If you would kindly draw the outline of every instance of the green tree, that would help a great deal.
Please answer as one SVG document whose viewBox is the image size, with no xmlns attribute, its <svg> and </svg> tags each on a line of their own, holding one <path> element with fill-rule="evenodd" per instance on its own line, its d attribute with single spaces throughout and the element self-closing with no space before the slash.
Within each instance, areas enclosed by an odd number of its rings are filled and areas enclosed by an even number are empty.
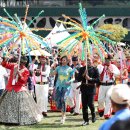
<svg viewBox="0 0 130 130">
<path fill-rule="evenodd" d="M 128 33 L 128 29 L 125 28 L 118 24 L 112 25 L 114 24 L 105 24 L 101 26 L 100 25 L 99 29 L 105 30 L 111 33 L 102 33 L 104 32 L 100 33 L 105 36 L 114 41 L 118 42 L 124 39 L 125 37 Z"/>
</svg>

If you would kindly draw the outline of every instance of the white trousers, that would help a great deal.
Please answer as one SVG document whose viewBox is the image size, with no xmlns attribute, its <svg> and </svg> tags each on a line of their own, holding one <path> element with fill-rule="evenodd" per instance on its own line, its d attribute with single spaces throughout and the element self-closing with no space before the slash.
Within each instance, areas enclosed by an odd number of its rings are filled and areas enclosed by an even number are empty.
<svg viewBox="0 0 130 130">
<path fill-rule="evenodd" d="M 47 112 L 48 100 L 49 86 L 49 84 L 41 85 L 40 84 L 36 84 L 35 86 L 35 90 L 36 96 L 37 104 L 41 112 Z"/>
<path fill-rule="evenodd" d="M 113 86 L 114 85 L 107 86 L 101 85 L 99 89 L 98 102 L 98 110 L 100 111 L 104 110 L 104 116 L 108 116 L 111 115 L 111 104 L 110 95 L 111 89 Z"/>
<path fill-rule="evenodd" d="M 80 87 L 79 89 L 75 89 L 82 83 L 80 82 L 76 82 L 78 83 L 72 83 L 71 86 L 72 86 L 71 91 L 72 96 L 75 102 L 75 107 L 74 111 L 75 113 L 79 113 L 80 112 L 81 98 Z"/>
<path fill-rule="evenodd" d="M 124 79 L 122 82 L 123 84 L 127 84 L 128 83 L 128 79 Z"/>
</svg>

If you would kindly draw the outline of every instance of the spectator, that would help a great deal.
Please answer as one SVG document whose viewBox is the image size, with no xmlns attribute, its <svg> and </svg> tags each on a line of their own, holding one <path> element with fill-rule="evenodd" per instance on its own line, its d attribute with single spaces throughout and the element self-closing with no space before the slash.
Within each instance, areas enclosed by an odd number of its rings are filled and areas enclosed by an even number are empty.
<svg viewBox="0 0 130 130">
<path fill-rule="evenodd" d="M 116 121 L 123 120 L 121 121 L 129 119 L 130 117 L 129 102 L 130 104 L 130 88 L 125 84 L 119 84 L 115 86 L 110 90 L 109 91 L 111 101 L 113 110 L 115 111 L 115 115 L 110 119 L 108 120 L 104 123 L 103 123 L 99 129 L 100 130 L 110 130 L 111 127 Z"/>
<path fill-rule="evenodd" d="M 112 126 L 110 130 L 117 130 L 115 129 L 120 130 L 130 130 L 130 119 L 123 121 L 116 121 Z"/>
</svg>

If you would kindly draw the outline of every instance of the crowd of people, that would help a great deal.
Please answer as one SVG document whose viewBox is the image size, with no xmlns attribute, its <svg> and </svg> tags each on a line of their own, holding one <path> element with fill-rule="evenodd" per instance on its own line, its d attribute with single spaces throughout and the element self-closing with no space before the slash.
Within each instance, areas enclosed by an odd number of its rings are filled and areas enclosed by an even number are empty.
<svg viewBox="0 0 130 130">
<path fill-rule="evenodd" d="M 83 121 L 82 126 L 89 125 L 89 121 L 90 123 L 88 108 L 90 109 L 91 115 L 91 120 L 93 123 L 96 122 L 97 118 L 94 101 L 95 99 L 95 94 L 98 95 L 98 110 L 99 116 L 105 119 L 109 119 L 100 128 L 100 130 L 110 130 L 110 127 L 117 121 L 124 121 L 130 118 L 129 102 L 130 100 L 130 88 L 128 87 L 130 84 L 130 55 L 125 55 L 126 59 L 119 64 L 118 60 L 113 58 L 112 54 L 107 54 L 104 61 L 101 61 L 100 55 L 96 54 L 92 56 L 88 55 L 87 61 L 82 61 L 76 54 L 71 57 L 58 55 L 58 50 L 54 48 L 52 55 L 52 59 L 48 57 L 42 55 L 37 58 L 33 56 L 31 61 L 32 62 L 28 63 L 28 59 L 25 55 L 21 57 L 20 63 L 18 63 L 18 57 L 14 55 L 9 57 L 3 56 L 0 57 L 0 66 L 1 70 L 0 77 L 0 123 L 8 124 L 25 125 L 34 124 L 42 120 L 42 118 L 48 116 L 48 104 L 49 90 L 52 90 L 51 101 L 53 100 L 57 109 L 61 111 L 61 124 L 65 124 L 66 117 L 67 105 L 69 105 L 71 113 L 75 116 L 80 114 L 80 109 L 82 108 Z M 112 113 L 116 114 L 112 117 Z"/>
</svg>

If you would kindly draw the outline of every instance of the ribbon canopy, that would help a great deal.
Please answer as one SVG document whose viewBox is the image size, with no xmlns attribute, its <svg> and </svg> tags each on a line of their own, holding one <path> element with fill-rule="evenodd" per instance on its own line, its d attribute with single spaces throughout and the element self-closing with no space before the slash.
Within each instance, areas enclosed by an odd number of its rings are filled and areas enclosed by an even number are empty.
<svg viewBox="0 0 130 130">
<path fill-rule="evenodd" d="M 8 52 L 11 53 L 11 51 L 15 51 L 13 50 L 17 44 L 19 48 L 21 53 L 24 54 L 32 50 L 38 49 L 37 50 L 41 51 L 41 45 L 47 48 L 49 48 L 49 46 L 44 40 L 44 38 L 33 33 L 32 31 L 37 31 L 40 29 L 36 28 L 36 29 L 34 28 L 32 29 L 28 27 L 33 23 L 33 21 L 36 19 L 44 12 L 43 10 L 32 20 L 31 20 L 27 26 L 26 21 L 29 6 L 26 7 L 25 15 L 24 19 L 21 21 L 17 14 L 14 14 L 14 18 L 8 13 L 6 9 L 4 9 L 4 11 L 7 15 L 9 18 L 9 19 L 2 17 L 0 17 L 0 25 L 2 25 L 6 27 L 4 28 L 8 28 L 8 30 L 4 32 L 2 26 L 0 26 L 0 33 L 1 31 L 0 38 L 1 38 L 0 43 L 0 47 L 8 46 L 10 51 Z M 8 34 L 8 38 L 7 36 Z"/>
<path fill-rule="evenodd" d="M 98 30 L 94 29 L 94 25 L 97 24 L 97 23 L 100 19 L 105 17 L 105 15 L 103 15 L 98 19 L 90 25 L 88 25 L 87 16 L 87 14 L 85 8 L 82 8 L 82 4 L 80 2 L 79 5 L 79 12 L 81 20 L 81 24 L 72 19 L 68 16 L 64 15 L 62 16 L 69 20 L 69 22 L 66 22 L 58 20 L 57 21 L 66 25 L 70 25 L 71 26 L 70 28 L 66 28 L 66 30 L 60 31 L 56 33 L 59 33 L 64 31 L 68 31 L 71 32 L 71 35 L 70 35 L 56 44 L 62 48 L 63 48 L 62 51 L 63 53 L 67 51 L 69 53 L 70 53 L 75 50 L 79 51 L 79 55 L 81 52 L 81 57 L 83 61 L 85 59 L 87 54 L 91 55 L 93 54 L 93 50 L 92 47 L 96 48 L 101 58 L 104 59 L 105 53 L 108 52 L 107 48 L 105 47 L 104 42 L 105 41 L 113 46 L 114 46 L 115 42 L 111 40 L 102 34 L 110 33 L 108 34 L 112 34 L 111 33 L 105 30 Z M 73 39 L 73 42 L 69 42 L 72 41 Z M 77 49 L 80 48 L 82 49 Z"/>
</svg>

